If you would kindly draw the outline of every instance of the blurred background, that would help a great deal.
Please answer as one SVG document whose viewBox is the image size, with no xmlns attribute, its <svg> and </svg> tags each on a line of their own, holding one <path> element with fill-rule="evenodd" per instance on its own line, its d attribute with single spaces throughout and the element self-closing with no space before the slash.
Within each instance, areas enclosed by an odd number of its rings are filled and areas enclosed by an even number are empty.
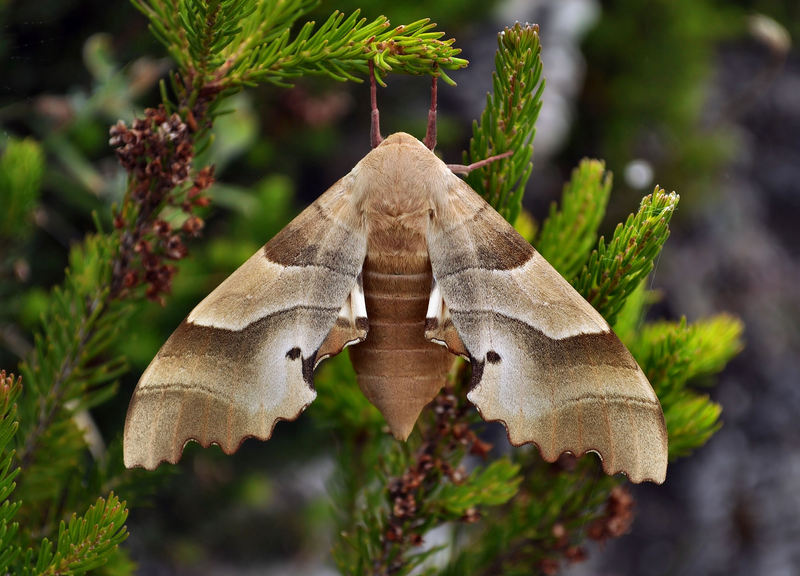
<svg viewBox="0 0 800 576">
<path fill-rule="evenodd" d="M 614 0 L 440 0 L 436 3 L 406 0 L 324 0 L 317 13 L 360 8 L 368 19 L 383 13 L 396 25 L 429 16 L 458 43 L 471 66 L 451 75 L 459 86 L 440 89 L 439 152 L 450 162 L 458 162 L 490 88 L 497 31 L 520 20 L 540 23 L 547 86 L 534 145 L 534 170 L 524 204 L 535 218 L 542 218 L 577 161 L 584 156 L 605 159 L 616 180 L 605 228 L 607 234 L 657 184 L 682 195 L 673 230 L 650 283 L 662 296 L 650 313 L 655 317 L 695 319 L 727 310 L 746 323 L 746 347 L 710 393 L 723 407 L 723 428 L 702 450 L 672 466 L 664 486 L 637 486 L 638 515 L 631 534 L 591 550 L 589 561 L 568 568 L 572 575 L 752 574 L 776 576 L 800 574 L 800 156 L 800 50 L 791 41 L 800 37 L 800 4 L 795 0 Z M 0 365 L 12 368 L 27 351 L 45 293 L 62 278 L 68 247 L 93 228 L 92 211 L 108 224 L 111 205 L 124 194 L 125 176 L 108 146 L 108 126 L 159 102 L 157 83 L 171 67 L 141 15 L 125 0 L 0 0 L 0 149 L 8 138 L 30 136 L 43 143 L 47 165 L 30 258 L 19 261 L 15 274 L 25 291 L 13 307 L 0 301 Z M 215 140 L 205 156 L 216 164 L 218 180 L 204 238 L 190 247 L 194 257 L 182 262 L 168 306 L 148 305 L 124 347 L 133 367 L 117 399 L 98 414 L 98 427 L 107 436 L 119 435 L 135 380 L 169 333 L 193 305 L 304 206 L 347 171 L 369 150 L 369 106 L 366 86 L 305 78 L 290 90 L 267 86 L 238 95 L 231 113 L 218 121 Z M 300 418 L 266 445 L 248 441 L 234 458 L 191 448 L 146 507 L 132 509 L 128 545 L 143 574 L 334 574 L 325 564 L 328 555 L 330 455 L 308 418 Z M 390 76 L 379 97 L 384 134 L 400 130 L 423 135 L 430 85 L 425 78 Z"/>
</svg>

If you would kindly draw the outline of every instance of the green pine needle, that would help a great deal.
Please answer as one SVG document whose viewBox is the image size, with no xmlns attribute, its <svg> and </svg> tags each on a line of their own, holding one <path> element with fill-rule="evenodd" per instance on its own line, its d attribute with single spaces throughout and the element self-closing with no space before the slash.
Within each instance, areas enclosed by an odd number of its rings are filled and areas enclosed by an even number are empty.
<svg viewBox="0 0 800 576">
<path fill-rule="evenodd" d="M 18 524 L 12 520 L 20 507 L 20 502 L 9 499 L 16 486 L 15 480 L 20 472 L 19 468 L 14 465 L 14 451 L 7 449 L 18 428 L 16 417 L 17 408 L 16 403 L 21 391 L 21 380 L 0 370 L 0 573 L 5 574 L 9 573 L 9 568 L 20 554 L 20 548 L 16 540 L 19 528 Z"/>
<path fill-rule="evenodd" d="M 684 456 L 703 445 L 719 427 L 720 406 L 686 386 L 691 383 L 704 383 L 702 379 L 720 372 L 731 359 L 741 351 L 743 326 L 740 320 L 728 315 L 720 315 L 689 324 L 684 320 L 677 322 L 657 322 L 645 325 L 640 333 L 631 344 L 631 350 L 653 386 L 662 404 L 669 435 L 669 453 L 671 458 Z"/>
<path fill-rule="evenodd" d="M 512 150 L 513 154 L 509 157 L 489 164 L 470 173 L 466 179 L 470 186 L 480 194 L 508 221 L 513 224 L 520 212 L 523 193 L 532 169 L 533 140 L 535 133 L 535 123 L 541 108 L 541 98 L 544 86 L 538 29 L 537 25 L 522 25 L 518 23 L 499 34 L 493 79 L 493 93 L 487 96 L 487 103 L 479 123 L 473 122 L 473 133 L 468 153 L 464 154 L 465 165 Z"/>
<path fill-rule="evenodd" d="M 445 484 L 437 497 L 442 508 L 451 515 L 462 516 L 471 508 L 476 508 L 486 506 L 498 506 L 506 503 L 516 494 L 523 478 L 519 473 L 521 467 L 505 457 L 492 462 L 487 466 L 474 470 L 462 484 Z"/>
<path fill-rule="evenodd" d="M 42 329 L 36 336 L 34 351 L 20 367 L 26 385 L 19 401 L 21 427 L 16 439 L 17 459 L 25 470 L 24 481 L 20 486 L 20 496 L 25 504 L 26 514 L 36 515 L 35 506 L 38 501 L 47 507 L 47 501 L 61 493 L 70 477 L 69 471 L 75 468 L 82 459 L 86 445 L 82 431 L 76 426 L 73 416 L 76 411 L 92 407 L 115 393 L 115 381 L 127 368 L 123 358 L 109 353 L 129 310 L 123 306 L 109 305 L 108 290 L 117 244 L 113 236 L 99 234 L 87 237 L 83 244 L 72 248 L 65 283 L 53 290 L 42 318 Z"/>
<path fill-rule="evenodd" d="M 367 74 L 369 61 L 375 64 L 378 81 L 387 72 L 440 75 L 447 83 L 454 83 L 443 71 L 466 67 L 467 61 L 456 56 L 461 52 L 452 46 L 454 39 L 442 40 L 443 34 L 427 19 L 392 28 L 384 15 L 369 22 L 356 11 L 347 17 L 336 10 L 319 27 L 308 21 L 292 35 L 293 24 L 319 4 L 314 0 L 132 0 L 135 6 L 148 17 L 152 33 L 169 51 L 184 79 L 190 78 L 195 87 L 237 88 L 265 82 L 286 86 L 290 79 L 305 75 L 324 75 L 339 81 L 358 81 Z"/>
<path fill-rule="evenodd" d="M 662 405 L 669 437 L 668 452 L 670 460 L 689 455 L 694 450 L 705 444 L 720 427 L 721 406 L 705 396 L 684 391 L 671 401 Z"/>
<path fill-rule="evenodd" d="M 689 324 L 684 320 L 677 322 L 656 322 L 645 325 L 636 339 L 631 345 L 631 351 L 637 359 L 660 398 L 667 399 L 672 392 L 681 391 L 687 382 L 702 377 L 706 377 L 717 373 L 736 355 L 741 351 L 743 326 L 740 320 L 728 315 L 720 315 Z"/>
<path fill-rule="evenodd" d="M 46 539 L 41 544 L 34 573 L 43 576 L 66 574 L 83 574 L 104 565 L 108 558 L 127 537 L 128 533 L 125 524 L 128 512 L 124 503 L 112 493 L 107 499 L 99 498 L 81 518 L 74 514 L 68 523 L 61 522 L 54 550 L 52 543 Z"/>
<path fill-rule="evenodd" d="M 549 216 L 544 222 L 536 245 L 537 249 L 562 276 L 569 279 L 574 278 L 581 269 L 597 239 L 597 230 L 604 216 L 611 189 L 612 178 L 602 161 L 584 159 L 572 173 L 570 181 L 565 185 L 559 211 L 555 203 L 551 204 Z"/>
<path fill-rule="evenodd" d="M 638 212 L 629 216 L 624 224 L 619 224 L 607 245 L 601 236 L 597 249 L 593 251 L 578 277 L 572 284 L 612 325 L 628 297 L 647 276 L 653 268 L 655 260 L 669 235 L 669 222 L 679 200 L 679 195 L 656 188 L 655 192 L 643 198 Z"/>
</svg>

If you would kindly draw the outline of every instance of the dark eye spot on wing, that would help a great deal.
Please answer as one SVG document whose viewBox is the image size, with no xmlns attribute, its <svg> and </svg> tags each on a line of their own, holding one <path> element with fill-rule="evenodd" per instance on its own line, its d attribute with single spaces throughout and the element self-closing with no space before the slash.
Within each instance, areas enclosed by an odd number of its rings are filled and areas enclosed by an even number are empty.
<svg viewBox="0 0 800 576">
<path fill-rule="evenodd" d="M 486 359 L 489 363 L 494 364 L 498 364 L 501 360 L 501 356 L 496 352 L 492 350 L 491 350 L 487 352 Z"/>
<path fill-rule="evenodd" d="M 298 359 L 301 355 L 301 351 L 299 347 L 295 347 L 291 349 L 286 353 L 286 357 L 290 359 L 290 360 L 294 360 Z"/>
</svg>

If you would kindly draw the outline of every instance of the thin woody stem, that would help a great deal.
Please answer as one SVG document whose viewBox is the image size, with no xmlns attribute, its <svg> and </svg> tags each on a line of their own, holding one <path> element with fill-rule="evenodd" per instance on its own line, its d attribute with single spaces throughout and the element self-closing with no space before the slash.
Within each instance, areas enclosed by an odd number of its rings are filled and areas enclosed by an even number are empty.
<svg viewBox="0 0 800 576">
<path fill-rule="evenodd" d="M 431 102 L 428 114 L 428 120 L 425 139 L 423 140 L 426 147 L 432 151 L 435 148 L 437 139 L 437 101 L 438 97 L 437 90 L 437 76 L 432 76 L 431 98 Z"/>
<path fill-rule="evenodd" d="M 377 90 L 376 85 L 376 81 L 374 69 L 374 63 L 370 59 L 369 66 L 370 88 L 371 120 L 370 135 L 371 148 L 375 148 L 382 142 L 383 138 L 380 133 L 379 111 L 377 105 L 377 98 L 376 94 Z"/>
<path fill-rule="evenodd" d="M 501 154 L 495 155 L 477 162 L 468 165 L 454 164 L 448 164 L 447 166 L 453 173 L 465 175 L 468 174 L 474 170 L 482 167 L 491 163 L 511 156 L 515 151 L 510 150 Z"/>
</svg>

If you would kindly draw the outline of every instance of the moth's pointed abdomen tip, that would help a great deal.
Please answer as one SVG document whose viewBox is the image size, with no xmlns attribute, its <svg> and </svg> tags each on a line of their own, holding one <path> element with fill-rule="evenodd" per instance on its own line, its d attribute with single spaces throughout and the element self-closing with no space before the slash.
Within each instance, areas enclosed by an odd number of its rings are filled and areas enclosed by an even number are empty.
<svg viewBox="0 0 800 576">
<path fill-rule="evenodd" d="M 392 410 L 389 414 L 384 413 L 384 417 L 391 432 L 394 438 L 405 443 L 413 430 L 419 415 L 419 411 L 411 410 L 412 413 L 400 413 Z"/>
<path fill-rule="evenodd" d="M 390 430 L 392 434 L 395 439 L 402 442 L 406 442 L 410 434 L 413 429 L 413 424 L 410 428 L 401 430 L 395 429 L 390 426 Z"/>
</svg>

